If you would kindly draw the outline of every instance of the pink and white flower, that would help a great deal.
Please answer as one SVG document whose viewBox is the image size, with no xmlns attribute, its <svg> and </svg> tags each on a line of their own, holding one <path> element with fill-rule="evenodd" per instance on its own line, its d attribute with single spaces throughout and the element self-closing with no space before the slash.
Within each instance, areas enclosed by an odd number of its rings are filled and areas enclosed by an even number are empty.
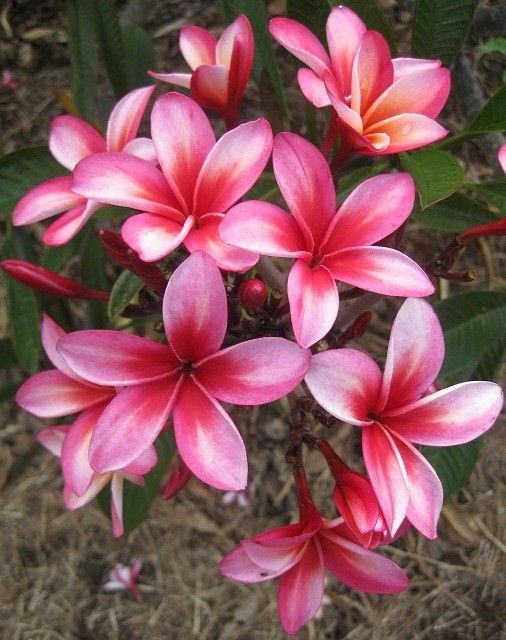
<svg viewBox="0 0 506 640">
<path fill-rule="evenodd" d="M 109 579 L 103 586 L 104 590 L 110 592 L 116 592 L 125 590 L 130 592 L 137 600 L 141 600 L 141 594 L 137 581 L 143 566 L 143 561 L 139 558 L 134 558 L 129 566 L 118 563 L 109 574 Z"/>
<path fill-rule="evenodd" d="M 406 173 L 383 175 L 366 180 L 354 190 L 336 212 L 336 193 L 328 165 L 321 153 L 310 143 L 296 134 L 282 132 L 274 138 L 273 155 L 274 171 L 278 185 L 292 215 L 273 204 L 261 201 L 246 201 L 233 207 L 220 225 L 220 236 L 226 243 L 266 255 L 293 258 L 295 262 L 289 274 L 287 287 L 292 323 L 296 338 L 301 346 L 308 347 L 325 336 L 336 320 L 339 302 L 336 280 L 385 295 L 408 296 L 424 296 L 433 293 L 434 288 L 423 270 L 407 256 L 391 248 L 372 245 L 389 235 L 407 219 L 414 204 L 415 190 L 411 176 Z"/>
<path fill-rule="evenodd" d="M 444 358 L 444 340 L 437 316 L 426 302 L 409 298 L 401 308 L 393 324 L 383 376 L 378 366 L 367 354 L 351 349 L 331 350 L 314 355 L 305 381 L 318 403 L 335 417 L 362 428 L 362 448 L 367 471 L 390 533 L 394 536 L 406 517 L 423 534 L 431 539 L 437 536 L 436 528 L 443 500 L 441 483 L 434 470 L 413 444 L 444 446 L 465 443 L 481 435 L 493 425 L 502 406 L 502 393 L 499 386 L 490 382 L 475 381 L 462 383 L 433 393 L 427 392 L 436 379 Z"/>
<path fill-rule="evenodd" d="M 254 39 L 250 23 L 246 16 L 241 14 L 228 26 L 218 40 L 208 31 L 198 26 L 188 25 L 181 30 L 179 42 L 181 51 L 186 61 L 192 69 L 192 73 L 162 73 L 148 72 L 153 78 L 190 89 L 191 97 L 204 108 L 210 108 L 223 116 L 230 127 L 237 124 L 239 107 L 250 76 L 254 57 Z"/>
<path fill-rule="evenodd" d="M 270 156 L 272 145 L 272 135 L 269 123 L 264 119 L 246 123 L 226 133 L 217 143 L 210 123 L 200 107 L 192 99 L 177 93 L 170 93 L 157 98 L 151 116 L 152 138 L 156 149 L 161 170 L 146 161 L 124 153 L 97 154 L 81 161 L 74 172 L 74 191 L 82 196 L 111 204 L 134 208 L 143 212 L 128 219 L 122 227 L 122 236 L 126 243 L 136 251 L 142 260 L 149 262 L 159 260 L 183 243 L 189 251 L 203 250 L 212 256 L 221 268 L 236 271 L 245 271 L 258 261 L 258 254 L 231 247 L 220 240 L 217 229 L 227 210 L 252 187 L 262 172 Z"/>
<path fill-rule="evenodd" d="M 145 110 L 154 89 L 153 85 L 134 90 L 126 95 L 117 103 L 110 115 L 105 139 L 89 124 L 77 117 L 69 115 L 58 116 L 52 121 L 49 139 L 49 147 L 52 154 L 59 163 L 71 172 L 82 158 L 107 151 L 122 152 L 142 158 L 149 162 L 154 162 L 156 155 L 152 141 L 147 138 L 135 138 Z M 43 236 L 44 243 L 48 245 L 62 245 L 72 239 L 84 225 L 95 211 L 104 205 L 98 201 L 79 195 L 72 190 L 73 180 L 72 174 L 47 180 L 36 186 L 21 198 L 13 212 L 13 225 L 18 226 L 34 223 L 59 214 L 63 214 L 47 228 Z"/>
<path fill-rule="evenodd" d="M 309 367 L 310 353 L 292 342 L 281 338 L 259 338 L 219 350 L 227 331 L 227 299 L 222 277 L 212 258 L 203 252 L 195 252 L 175 270 L 166 288 L 163 303 L 163 316 L 168 345 L 117 331 L 79 331 L 60 340 L 58 348 L 70 368 L 93 383 L 125 387 L 109 405 L 98 421 L 90 444 L 90 460 L 93 468 L 102 473 L 129 465 L 153 443 L 172 413 L 177 448 L 188 469 L 203 482 L 223 490 L 241 490 L 247 485 L 247 463 L 245 447 L 237 428 L 218 401 L 241 405 L 256 405 L 276 400 L 292 390 L 298 385 Z"/>
<path fill-rule="evenodd" d="M 304 96 L 318 108 L 332 104 L 337 114 L 340 132 L 348 147 L 367 155 L 385 155 L 417 148 L 435 141 L 445 136 L 448 132 L 434 120 L 444 106 L 450 90 L 450 73 L 438 60 L 399 58 L 392 60 L 387 42 L 381 34 L 367 29 L 362 20 L 351 10 L 339 5 L 330 12 L 326 28 L 329 55 L 314 35 L 298 21 L 285 18 L 273 18 L 270 23 L 271 35 L 310 68 L 299 69 L 298 81 Z"/>
</svg>

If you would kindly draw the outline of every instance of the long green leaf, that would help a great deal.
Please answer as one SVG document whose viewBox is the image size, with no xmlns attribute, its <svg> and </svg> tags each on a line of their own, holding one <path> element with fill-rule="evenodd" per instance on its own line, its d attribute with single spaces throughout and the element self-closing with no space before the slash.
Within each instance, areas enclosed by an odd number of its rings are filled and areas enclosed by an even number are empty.
<svg viewBox="0 0 506 640">
<path fill-rule="evenodd" d="M 506 178 L 502 178 L 494 181 L 479 183 L 476 184 L 472 183 L 466 183 L 465 187 L 481 194 L 503 214 L 506 214 Z"/>
<path fill-rule="evenodd" d="M 405 169 L 413 176 L 419 196 L 420 204 L 423 209 L 449 196 L 460 188 L 463 184 L 464 170 L 456 158 L 447 152 L 431 149 L 424 149 L 415 152 L 400 154 L 401 161 Z"/>
<path fill-rule="evenodd" d="M 412 219 L 434 229 L 445 232 L 452 233 L 459 233 L 470 227 L 491 222 L 496 222 L 499 218 L 485 206 L 471 199 L 459 192 L 423 210 L 416 206 L 411 216 Z"/>
<path fill-rule="evenodd" d="M 466 484 L 475 465 L 481 445 L 481 439 L 478 439 L 462 445 L 446 447 L 433 447 L 425 446 L 421 447 L 421 452 L 427 459 L 435 470 L 442 483 L 445 502 L 453 496 Z"/>
<path fill-rule="evenodd" d="M 51 178 L 67 174 L 66 170 L 54 160 L 47 148 L 43 147 L 34 147 L 13 152 L 0 158 L 0 215 L 9 215 L 21 197 L 29 190 L 41 182 Z"/>
<path fill-rule="evenodd" d="M 506 131 L 506 86 L 503 87 L 497 91 L 479 112 L 469 126 L 467 131 L 463 133 L 467 136 L 479 133 L 486 133 L 498 131 L 502 132 Z"/>
<path fill-rule="evenodd" d="M 21 383 L 8 383 L 0 387 L 0 403 L 11 402 L 15 395 Z"/>
<path fill-rule="evenodd" d="M 93 0 L 95 15 L 97 37 L 105 67 L 115 93 L 118 98 L 125 94 L 129 88 L 126 66 L 126 54 L 122 31 L 114 4 L 111 0 Z"/>
<path fill-rule="evenodd" d="M 419 0 L 415 11 L 412 49 L 415 56 L 422 58 L 439 58 L 447 67 L 453 62 L 461 48 L 471 24 L 478 1 L 474 0 Z"/>
<path fill-rule="evenodd" d="M 153 81 L 146 73 L 150 70 L 156 69 L 156 58 L 155 51 L 152 40 L 148 33 L 140 27 L 136 26 L 130 26 L 125 29 L 123 33 L 123 40 L 126 53 L 126 70 L 129 90 L 149 84 Z"/>
<path fill-rule="evenodd" d="M 95 107 L 97 61 L 96 49 L 94 5 L 88 0 L 66 0 L 69 41 L 71 88 L 74 101 L 82 118 L 91 122 L 94 118 Z"/>
<path fill-rule="evenodd" d="M 17 360 L 14 349 L 13 344 L 11 339 L 7 338 L 2 338 L 4 339 L 0 339 L 0 369 L 6 369 L 11 368 L 17 366 Z"/>
<path fill-rule="evenodd" d="M 93 222 L 89 222 L 81 235 L 81 241 L 79 254 L 80 258 L 82 281 L 84 285 L 103 290 L 108 290 L 108 284 L 105 270 L 106 260 L 105 250 L 96 235 Z M 87 300 L 90 323 L 93 328 L 100 328 L 108 325 L 108 319 L 106 305 L 101 301 Z"/>
<path fill-rule="evenodd" d="M 111 293 L 108 304 L 108 313 L 111 323 L 119 316 L 135 295 L 139 292 L 143 285 L 143 281 L 136 275 L 126 270 L 120 274 L 120 275 L 114 284 Z"/>
</svg>

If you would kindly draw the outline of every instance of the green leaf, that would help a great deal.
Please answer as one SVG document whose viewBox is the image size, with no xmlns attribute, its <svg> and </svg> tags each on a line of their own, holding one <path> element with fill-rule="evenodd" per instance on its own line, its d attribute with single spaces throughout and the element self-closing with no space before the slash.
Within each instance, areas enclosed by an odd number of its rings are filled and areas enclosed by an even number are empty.
<svg viewBox="0 0 506 640">
<path fill-rule="evenodd" d="M 265 200 L 271 202 L 277 202 L 280 198 L 280 192 L 274 175 L 272 172 L 266 171 L 260 177 L 252 188 L 247 193 L 244 200 Z"/>
<path fill-rule="evenodd" d="M 452 233 L 459 233 L 470 227 L 491 222 L 496 222 L 499 218 L 495 214 L 482 204 L 471 199 L 459 192 L 444 200 L 422 211 L 417 205 L 411 216 L 412 219 L 434 229 L 445 232 Z"/>
<path fill-rule="evenodd" d="M 506 37 L 495 37 L 497 38 L 492 38 L 478 45 L 478 49 L 482 54 L 499 53 L 506 55 Z"/>
<path fill-rule="evenodd" d="M 478 439 L 461 445 L 445 447 L 433 447 L 425 446 L 421 447 L 421 453 L 424 455 L 435 470 L 443 485 L 444 499 L 446 501 L 457 493 L 467 482 L 476 463 L 481 445 L 481 439 Z"/>
<path fill-rule="evenodd" d="M 386 38 L 390 47 L 392 54 L 396 55 L 396 49 L 395 40 L 390 26 L 376 0 L 346 0 L 346 2 L 341 2 L 341 0 L 328 0 L 332 6 L 343 4 L 357 13 L 368 27 L 370 29 L 378 31 Z"/>
<path fill-rule="evenodd" d="M 414 152 L 399 154 L 404 167 L 412 176 L 415 182 L 419 196 L 420 204 L 423 209 L 449 196 L 460 188 L 463 184 L 464 170 L 456 158 L 447 152 L 431 149 L 425 149 Z"/>
<path fill-rule="evenodd" d="M 68 174 L 68 171 L 55 161 L 46 147 L 34 147 L 16 151 L 0 158 L 0 215 L 10 215 L 18 201 L 29 190 L 41 182 L 54 177 Z"/>
<path fill-rule="evenodd" d="M 502 132 L 506 131 L 506 86 L 503 87 L 497 91 L 478 113 L 464 134 L 467 136 L 472 134 L 493 132 L 498 131 Z"/>
<path fill-rule="evenodd" d="M 453 383 L 473 379 L 476 374 L 491 380 L 497 375 L 497 355 L 504 347 L 506 332 L 506 293 L 491 291 L 469 291 L 436 303 L 435 308 L 443 329 L 446 348 L 445 358 L 441 372 L 442 376 Z"/>
<path fill-rule="evenodd" d="M 341 176 L 339 180 L 337 199 L 339 204 L 341 204 L 351 192 L 361 182 L 377 175 L 389 167 L 388 161 L 381 161 L 365 167 L 360 167 Z"/>
<path fill-rule="evenodd" d="M 256 82 L 260 81 L 262 70 L 265 69 L 272 85 L 277 102 L 284 114 L 288 118 L 288 110 L 282 82 L 273 52 L 272 41 L 268 29 L 268 18 L 264 2 L 260 0 L 253 2 L 249 0 L 219 0 L 220 10 L 226 23 L 230 23 L 241 13 L 247 16 L 251 24 L 255 42 L 255 56 L 252 75 Z"/>
<path fill-rule="evenodd" d="M 6 369 L 11 368 L 17 366 L 18 362 L 15 353 L 11 339 L 7 338 L 2 338 L 4 339 L 0 339 L 0 369 Z"/>
<path fill-rule="evenodd" d="M 9 383 L 0 387 L 0 403 L 7 402 L 11 402 L 13 399 L 21 383 Z"/>
<path fill-rule="evenodd" d="M 466 183 L 465 187 L 481 194 L 503 214 L 506 214 L 506 178 L 502 178 L 497 180 L 488 182 L 473 184 L 475 183 Z"/>
<path fill-rule="evenodd" d="M 133 298 L 140 290 L 144 283 L 137 275 L 125 270 L 120 275 L 114 284 L 111 293 L 108 304 L 108 315 L 111 323 L 117 318 Z"/>
<path fill-rule="evenodd" d="M 327 19 L 330 12 L 330 3 L 326 0 L 287 0 L 287 13 L 288 17 L 302 23 L 312 31 L 322 43 L 326 43 L 326 37 L 325 28 Z"/>
<path fill-rule="evenodd" d="M 142 523 L 149 511 L 151 504 L 160 491 L 160 480 L 166 472 L 170 461 L 174 453 L 175 448 L 171 434 L 165 433 L 158 437 L 156 444 L 158 459 L 156 467 L 149 473 L 144 476 L 145 484 L 141 487 L 125 480 L 123 491 L 123 518 L 125 533 L 129 533 Z M 98 503 L 105 514 L 110 518 L 110 486 L 108 485 L 98 494 Z"/>
<path fill-rule="evenodd" d="M 40 263 L 41 266 L 49 270 L 57 272 L 61 271 L 70 259 L 71 257 L 75 255 L 78 245 L 78 238 L 74 237 L 72 240 L 61 246 L 44 246 L 42 252 Z"/>
<path fill-rule="evenodd" d="M 105 67 L 115 93 L 118 98 L 125 94 L 129 88 L 126 66 L 126 54 L 122 32 L 114 4 L 111 0 L 93 0 L 95 14 L 95 18 L 97 37 Z"/>
<path fill-rule="evenodd" d="M 152 40 L 148 33 L 140 27 L 136 26 L 129 26 L 124 30 L 123 35 L 124 48 L 127 53 L 126 58 L 126 70 L 129 89 L 132 89 L 150 84 L 151 78 L 146 74 L 150 70 L 156 69 L 156 58 L 155 51 Z"/>
<path fill-rule="evenodd" d="M 74 101 L 82 118 L 90 122 L 94 120 L 96 85 L 97 61 L 95 39 L 94 4 L 86 0 L 66 0 L 69 41 L 70 72 L 71 80 L 71 89 Z"/>
<path fill-rule="evenodd" d="M 422 58 L 436 58 L 441 60 L 447 67 L 454 61 L 464 42 L 472 21 L 478 0 L 419 0 L 415 10 L 412 49 L 414 56 Z"/>
<path fill-rule="evenodd" d="M 95 232 L 94 223 L 90 222 L 86 226 L 82 233 L 79 253 L 80 257 L 82 283 L 90 287 L 105 290 L 109 288 L 105 270 L 107 260 L 105 251 Z M 93 328 L 100 328 L 108 325 L 108 317 L 106 307 L 103 302 L 91 300 L 87 301 L 90 323 Z"/>
</svg>

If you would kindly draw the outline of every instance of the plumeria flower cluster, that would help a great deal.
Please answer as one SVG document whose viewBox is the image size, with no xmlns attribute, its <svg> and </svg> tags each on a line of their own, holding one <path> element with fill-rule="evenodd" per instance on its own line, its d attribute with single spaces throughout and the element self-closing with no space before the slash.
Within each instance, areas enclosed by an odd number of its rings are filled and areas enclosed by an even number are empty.
<svg viewBox="0 0 506 640">
<path fill-rule="evenodd" d="M 49 136 L 50 151 L 70 174 L 38 184 L 19 201 L 12 216 L 14 225 L 26 225 L 59 215 L 43 234 L 44 243 L 57 246 L 71 240 L 101 206 L 112 205 L 130 209 L 119 234 L 103 229 L 99 235 L 110 257 L 142 278 L 145 304 L 128 305 L 147 320 L 142 336 L 124 328 L 94 328 L 67 332 L 47 315 L 42 320 L 42 343 L 53 368 L 32 375 L 16 393 L 19 405 L 38 417 L 65 420 L 41 430 L 37 440 L 61 461 L 64 505 L 69 509 L 81 508 L 110 484 L 110 511 L 114 536 L 125 533 L 124 483 L 142 484 L 158 463 L 158 440 L 172 433 L 180 460 L 161 491 L 169 500 L 192 478 L 224 492 L 224 501 L 248 504 L 248 457 L 238 407 L 261 405 L 287 398 L 292 410 L 287 460 L 293 467 L 300 518 L 243 541 L 219 564 L 222 575 L 244 583 L 279 578 L 278 610 L 284 629 L 292 635 L 317 614 L 324 596 L 325 569 L 350 588 L 391 595 L 408 587 L 406 574 L 377 550 L 401 536 L 410 526 L 434 539 L 443 498 L 441 482 L 417 445 L 447 446 L 468 442 L 491 428 L 503 404 L 499 386 L 490 382 L 467 382 L 437 391 L 436 381 L 444 358 L 444 338 L 436 315 L 424 298 L 435 290 L 425 270 L 401 250 L 400 238 L 415 201 L 415 185 L 409 173 L 388 173 L 367 179 L 338 201 L 335 183 L 338 168 L 351 154 L 384 155 L 421 147 L 447 134 L 435 120 L 449 95 L 449 73 L 437 60 L 391 59 L 386 41 L 348 8 L 335 7 L 326 22 L 329 53 L 308 29 L 294 20 L 274 18 L 269 26 L 272 36 L 306 65 L 297 75 L 302 93 L 315 107 L 333 109 L 328 132 L 319 149 L 301 135 L 285 131 L 274 136 L 267 118 L 239 123 L 239 108 L 254 61 L 254 41 L 249 20 L 240 15 L 217 40 L 200 26 L 186 26 L 181 33 L 179 46 L 193 73 L 150 73 L 158 80 L 189 89 L 190 96 L 173 91 L 156 97 L 150 115 L 151 137 L 137 137 L 155 85 L 130 91 L 112 110 L 104 137 L 82 119 L 66 115 L 55 118 Z M 371 312 L 342 313 L 342 300 L 353 296 L 367 298 L 406 297 L 394 321 L 383 371 L 369 355 L 345 344 L 365 332 Z M 29 285 L 59 296 L 107 301 L 108 294 L 23 261 L 9 260 L 3 270 Z M 342 421 L 360 428 L 365 472 L 350 467 L 313 428 L 324 413 L 334 426 Z M 334 484 L 332 497 L 338 514 L 322 515 L 314 503 L 302 460 L 304 447 L 325 459 Z M 247 197 L 269 164 L 284 204 Z M 136 590 L 140 562 L 128 570 L 117 566 L 105 588 Z M 224 118 L 228 130 L 218 138 L 204 108 L 209 108 Z M 328 158 L 338 136 L 341 144 L 334 159 Z"/>
</svg>

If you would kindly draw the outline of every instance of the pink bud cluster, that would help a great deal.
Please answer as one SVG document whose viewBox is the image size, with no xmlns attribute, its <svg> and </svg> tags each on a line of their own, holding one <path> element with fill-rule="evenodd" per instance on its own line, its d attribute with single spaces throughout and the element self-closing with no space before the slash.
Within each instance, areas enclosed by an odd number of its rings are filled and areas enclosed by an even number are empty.
<svg viewBox="0 0 506 640">
<path fill-rule="evenodd" d="M 100 237 L 111 257 L 140 276 L 160 304 L 164 335 L 162 341 L 115 329 L 66 332 L 47 316 L 42 320 L 42 344 L 54 368 L 32 375 L 18 391 L 17 403 L 42 419 L 72 416 L 65 425 L 47 427 L 38 434 L 39 441 L 61 460 L 65 506 L 72 510 L 87 503 L 110 482 L 113 534 L 123 535 L 123 482 L 140 484 L 157 463 L 156 440 L 164 430 L 172 429 L 181 462 L 165 483 L 163 495 L 171 499 L 192 476 L 218 490 L 238 492 L 247 488 L 248 464 L 244 440 L 231 415 L 233 406 L 263 405 L 288 396 L 296 404 L 302 394 L 313 408 L 301 414 L 325 412 L 360 429 L 366 475 L 350 468 L 326 441 L 311 434 L 307 423 L 294 420 L 288 458 L 293 464 L 299 504 L 299 521 L 244 540 L 220 562 L 221 574 L 246 583 L 279 577 L 279 613 L 286 632 L 294 633 L 318 612 L 323 597 L 325 569 L 351 588 L 374 593 L 395 593 L 407 587 L 405 572 L 374 549 L 400 536 L 410 525 L 434 539 L 443 496 L 441 482 L 416 445 L 446 446 L 471 441 L 492 426 L 503 404 L 500 388 L 491 382 L 468 382 L 432 392 L 445 353 L 442 332 L 434 311 L 421 298 L 435 291 L 423 268 L 389 243 L 389 237 L 405 223 L 413 207 L 416 189 L 409 173 L 382 174 L 359 184 L 337 207 L 333 175 L 339 162 L 325 158 L 338 133 L 345 153 L 382 155 L 422 146 L 447 134 L 435 121 L 449 92 L 449 73 L 436 60 L 391 59 L 385 40 L 345 7 L 334 8 L 327 23 L 329 54 L 307 29 L 291 19 L 272 19 L 271 34 L 308 66 L 297 74 L 302 93 L 317 107 L 332 105 L 336 113 L 323 152 L 299 135 L 285 131 L 273 137 L 269 122 L 263 118 L 237 125 L 239 107 L 252 68 L 254 45 L 250 22 L 242 15 L 217 40 L 195 25 L 183 28 L 179 45 L 193 73 L 151 74 L 157 79 L 190 89 L 191 97 L 172 92 L 157 97 L 151 112 L 151 138 L 136 137 L 154 86 L 134 90 L 119 101 L 111 113 L 105 138 L 78 117 L 58 116 L 50 129 L 49 150 L 71 174 L 37 185 L 20 200 L 13 213 L 13 224 L 23 225 L 59 215 L 44 233 L 44 243 L 56 245 L 68 242 L 104 203 L 133 209 L 121 226 L 121 238 L 103 230 Z M 336 348 L 364 333 L 372 316 L 363 309 L 345 323 L 340 323 L 340 283 L 385 296 L 407 297 L 394 322 L 383 372 L 370 356 L 354 348 Z M 333 498 L 341 517 L 326 520 L 314 505 L 302 462 L 303 445 L 324 456 L 335 483 Z M 60 295 L 103 298 L 107 296 L 37 267 L 6 261 L 2 268 L 25 282 Z M 244 198 L 272 159 L 275 180 L 286 206 Z M 217 140 L 203 106 L 222 115 L 230 129 Z M 275 283 L 261 269 L 260 255 L 272 257 L 288 273 L 285 296 L 279 289 L 285 273 L 270 261 Z M 138 572 L 131 579 L 115 581 L 132 589 Z M 168 259 L 161 270 L 152 263 Z"/>
</svg>

